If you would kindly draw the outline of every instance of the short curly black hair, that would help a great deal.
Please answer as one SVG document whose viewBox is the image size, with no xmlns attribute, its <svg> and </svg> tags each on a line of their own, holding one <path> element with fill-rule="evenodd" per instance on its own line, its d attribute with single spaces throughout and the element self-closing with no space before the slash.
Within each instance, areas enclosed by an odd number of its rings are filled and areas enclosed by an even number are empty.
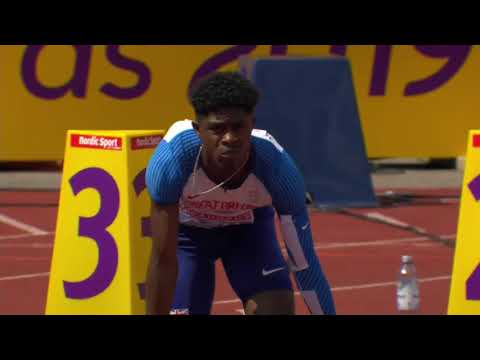
<svg viewBox="0 0 480 360">
<path fill-rule="evenodd" d="M 198 81 L 192 88 L 190 92 L 190 101 L 198 118 L 206 117 L 209 113 L 214 112 L 222 108 L 241 108 L 248 113 L 252 113 L 259 100 L 259 92 L 251 82 L 238 72 L 226 71 L 222 72 L 215 72 Z"/>
</svg>

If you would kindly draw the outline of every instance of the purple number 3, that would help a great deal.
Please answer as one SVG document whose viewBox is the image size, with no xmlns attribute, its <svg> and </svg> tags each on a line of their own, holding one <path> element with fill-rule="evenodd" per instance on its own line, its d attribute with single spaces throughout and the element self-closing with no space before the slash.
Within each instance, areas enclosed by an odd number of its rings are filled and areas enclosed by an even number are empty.
<svg viewBox="0 0 480 360">
<path fill-rule="evenodd" d="M 146 170 L 145 168 L 138 173 L 133 182 L 133 186 L 137 197 L 146 189 L 146 182 L 145 178 Z M 151 237 L 152 233 L 151 232 L 151 224 L 150 217 L 142 217 L 141 234 L 144 237 Z M 144 300 L 145 298 L 145 282 L 137 284 L 139 294 L 141 299 Z"/>
<path fill-rule="evenodd" d="M 466 289 L 466 296 L 467 300 L 480 300 L 480 265 L 479 263 L 473 272 L 467 280 Z M 468 184 L 469 188 L 476 201 L 480 201 L 480 176 L 479 175 Z"/>
<path fill-rule="evenodd" d="M 108 173 L 104 170 L 99 168 L 87 168 L 74 175 L 69 181 L 75 195 L 88 188 L 94 188 L 100 195 L 101 199 L 99 212 L 94 217 L 80 217 L 79 222 L 79 236 L 88 237 L 95 241 L 99 249 L 99 260 L 96 268 L 89 278 L 79 282 L 70 282 L 64 281 L 64 286 L 66 297 L 72 299 L 86 299 L 94 297 L 100 294 L 107 289 L 114 279 L 118 266 L 118 249 L 115 240 L 106 228 L 111 225 L 117 216 L 120 204 L 119 190 L 115 179 Z"/>
</svg>

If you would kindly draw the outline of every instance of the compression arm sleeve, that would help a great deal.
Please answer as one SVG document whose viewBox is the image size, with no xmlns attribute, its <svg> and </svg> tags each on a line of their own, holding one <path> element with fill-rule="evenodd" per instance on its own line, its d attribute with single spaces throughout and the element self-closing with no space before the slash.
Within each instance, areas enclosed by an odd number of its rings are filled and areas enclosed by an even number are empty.
<svg viewBox="0 0 480 360">
<path fill-rule="evenodd" d="M 274 204 L 280 217 L 282 234 L 286 245 L 291 269 L 303 297 L 312 314 L 325 314 L 332 315 L 336 313 L 333 297 L 329 283 L 323 271 L 315 250 L 310 222 L 305 200 L 305 188 L 302 176 L 287 152 L 282 152 L 275 173 L 269 187 L 272 189 Z"/>
<path fill-rule="evenodd" d="M 321 266 L 314 248 L 310 223 L 308 214 L 305 207 L 299 213 L 287 215 L 280 215 L 282 234 L 288 250 L 290 268 L 294 275 L 301 294 L 312 314 L 323 314 L 334 315 L 336 312 L 330 286 Z"/>
</svg>

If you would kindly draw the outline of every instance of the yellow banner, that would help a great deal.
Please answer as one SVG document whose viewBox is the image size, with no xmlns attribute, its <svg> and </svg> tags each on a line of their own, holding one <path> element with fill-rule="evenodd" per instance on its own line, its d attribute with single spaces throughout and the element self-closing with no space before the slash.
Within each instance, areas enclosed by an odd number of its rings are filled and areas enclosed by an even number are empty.
<svg viewBox="0 0 480 360">
<path fill-rule="evenodd" d="M 448 314 L 480 314 L 480 245 L 478 227 L 478 219 L 480 219 L 480 130 L 469 131 L 467 154 L 462 192 L 455 253 L 448 309 Z"/>
<path fill-rule="evenodd" d="M 84 131 L 72 130 L 68 132 L 56 232 L 48 292 L 46 314 L 145 314 L 143 281 L 145 281 L 149 254 L 151 250 L 149 215 L 150 204 L 145 185 L 145 169 L 149 159 L 164 133 L 163 131 Z"/>
<path fill-rule="evenodd" d="M 480 54 L 470 45 L 217 45 L 1 45 L 0 90 L 0 161 L 58 160 L 63 158 L 63 142 L 67 129 L 167 129 L 174 121 L 194 117 L 186 94 L 192 81 L 215 70 L 239 69 L 238 60 L 243 55 L 259 56 L 278 55 L 309 56 L 332 54 L 346 56 L 351 60 L 354 79 L 368 157 L 448 157 L 464 155 L 466 130 L 477 127 L 477 102 L 475 90 L 480 79 Z"/>
</svg>

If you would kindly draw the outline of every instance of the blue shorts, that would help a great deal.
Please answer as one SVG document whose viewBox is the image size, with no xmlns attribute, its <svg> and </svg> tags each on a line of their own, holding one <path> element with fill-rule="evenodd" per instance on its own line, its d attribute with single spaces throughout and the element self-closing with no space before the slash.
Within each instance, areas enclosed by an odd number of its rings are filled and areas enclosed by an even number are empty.
<svg viewBox="0 0 480 360">
<path fill-rule="evenodd" d="M 255 220 L 253 224 L 227 226 L 222 228 L 206 229 L 181 225 L 179 231 L 177 255 L 179 262 L 179 272 L 173 306 L 171 313 L 209 314 L 212 306 L 215 286 L 215 261 L 219 259 L 222 261 L 226 274 L 233 289 L 239 298 L 244 302 L 256 294 L 266 291 L 285 289 L 292 290 L 292 286 L 287 265 L 281 251 L 276 235 L 273 208 L 269 207 L 254 210 Z"/>
</svg>

